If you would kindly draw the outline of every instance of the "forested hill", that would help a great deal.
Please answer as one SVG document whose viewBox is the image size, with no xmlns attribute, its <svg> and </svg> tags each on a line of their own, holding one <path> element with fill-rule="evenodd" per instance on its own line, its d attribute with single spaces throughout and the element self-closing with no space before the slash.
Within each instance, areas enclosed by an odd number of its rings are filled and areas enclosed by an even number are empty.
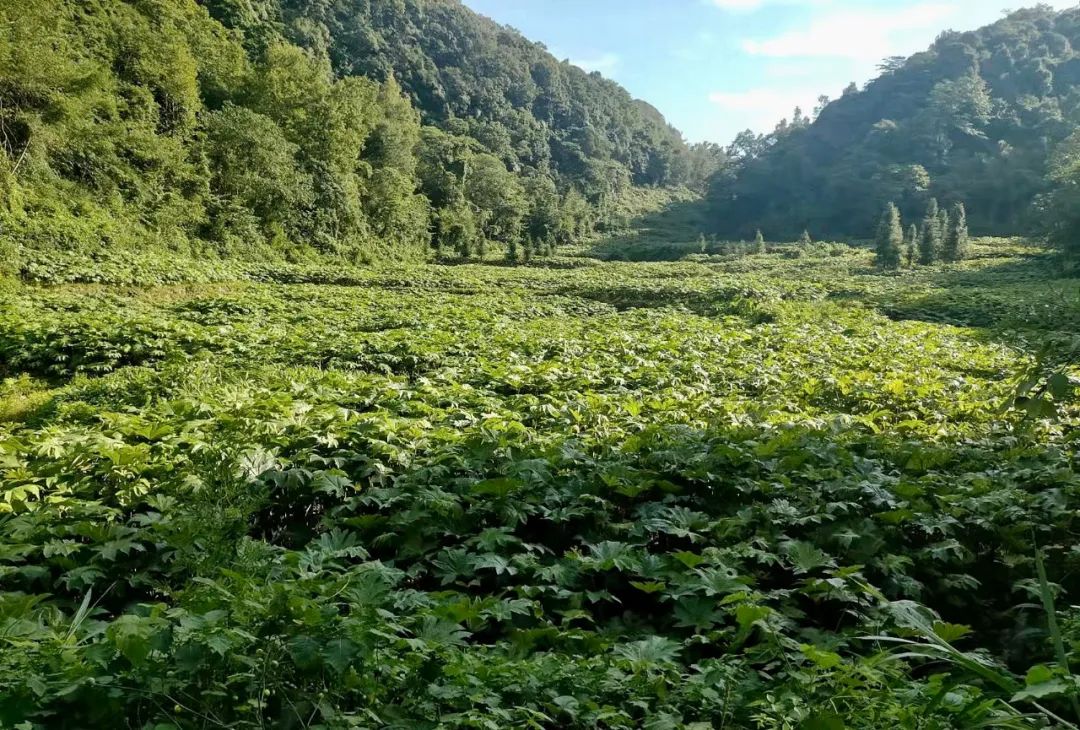
<svg viewBox="0 0 1080 730">
<path fill-rule="evenodd" d="M 871 235 L 886 202 L 895 201 L 906 217 L 920 218 L 929 197 L 966 203 L 972 230 L 981 233 L 1024 233 L 1038 227 L 1037 197 L 1047 189 L 1048 163 L 1058 146 L 1080 123 L 1080 9 L 1059 12 L 1044 6 L 1018 11 L 996 23 L 973 32 L 942 34 L 928 51 L 884 62 L 881 76 L 859 91 L 852 85 L 842 97 L 827 104 L 813 123 L 804 118 L 780 125 L 770 136 L 741 135 L 731 150 L 742 163 L 716 176 L 710 189 L 711 216 L 724 234 L 747 236 L 760 227 L 768 236 L 793 236 L 805 229 L 816 235 Z"/>
<path fill-rule="evenodd" d="M 551 169 L 591 185 L 616 182 L 627 171 L 635 184 L 656 185 L 684 182 L 687 172 L 686 150 L 680 135 L 649 105 L 636 101 L 618 84 L 555 59 L 543 46 L 472 12 L 457 0 L 352 0 L 327 4 L 299 0 L 200 0 L 223 24 L 243 30 L 249 50 L 257 57 L 267 45 L 282 37 L 331 60 L 336 74 L 363 76 L 383 81 L 394 75 L 420 111 L 424 122 L 477 140 L 513 168 Z"/>
<path fill-rule="evenodd" d="M 436 252 L 458 256 L 529 241 L 539 251 L 612 224 L 619 198 L 632 185 L 676 185 L 704 181 L 700 159 L 658 113 L 612 82 L 555 59 L 542 46 L 473 13 L 455 0 L 204 0 L 27 0 L 0 7 L 0 241 L 9 260 L 17 247 L 78 249 L 155 245 L 213 254 L 301 257 L 328 253 L 363 260 L 387 254 L 420 259 Z"/>
</svg>

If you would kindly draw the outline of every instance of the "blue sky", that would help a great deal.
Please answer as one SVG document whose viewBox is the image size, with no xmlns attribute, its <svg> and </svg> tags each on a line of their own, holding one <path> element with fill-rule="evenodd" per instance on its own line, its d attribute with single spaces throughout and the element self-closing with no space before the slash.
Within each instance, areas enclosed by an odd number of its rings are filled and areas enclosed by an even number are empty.
<svg viewBox="0 0 1080 730">
<path fill-rule="evenodd" d="M 740 130 L 768 131 L 799 104 L 809 113 L 822 93 L 835 99 L 851 80 L 861 85 L 874 76 L 877 63 L 886 56 L 907 55 L 926 48 L 943 29 L 970 30 L 1000 18 L 1004 9 L 1035 4 L 1002 0 L 463 0 L 470 8 L 545 44 L 554 55 L 619 81 L 633 94 L 652 103 L 692 141 L 708 140 L 727 144 Z M 1057 8 L 1076 6 L 1078 0 L 1049 0 Z"/>
</svg>

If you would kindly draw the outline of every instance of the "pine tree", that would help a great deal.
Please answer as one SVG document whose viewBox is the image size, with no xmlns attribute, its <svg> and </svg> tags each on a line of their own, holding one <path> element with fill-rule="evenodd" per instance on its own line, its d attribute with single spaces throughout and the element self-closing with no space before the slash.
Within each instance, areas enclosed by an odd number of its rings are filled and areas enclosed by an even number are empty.
<svg viewBox="0 0 1080 730">
<path fill-rule="evenodd" d="M 812 243 L 812 239 L 808 231 L 809 230 L 804 230 L 799 239 L 798 243 L 802 246 L 807 246 Z"/>
<path fill-rule="evenodd" d="M 968 253 L 969 235 L 966 220 L 966 211 L 962 202 L 958 202 L 953 205 L 951 218 L 944 238 L 943 251 L 943 260 L 950 262 L 960 261 L 967 257 Z"/>
<path fill-rule="evenodd" d="M 939 224 L 939 206 L 936 198 L 931 198 L 928 204 L 927 211 L 922 223 L 919 245 L 919 263 L 925 265 L 933 264 L 938 258 L 941 246 Z"/>
<path fill-rule="evenodd" d="M 508 248 L 507 255 L 507 260 L 512 263 L 516 263 L 518 259 L 518 244 L 516 238 L 511 238 Z"/>
<path fill-rule="evenodd" d="M 762 232 L 759 228 L 756 232 L 753 248 L 753 252 L 757 254 L 762 254 L 766 252 L 766 243 Z"/>
<path fill-rule="evenodd" d="M 913 223 L 909 227 L 905 243 L 905 253 L 906 265 L 910 267 L 914 266 L 917 254 L 919 236 L 917 226 Z"/>
<path fill-rule="evenodd" d="M 937 220 L 938 242 L 938 258 L 940 258 L 945 244 L 945 239 L 950 226 L 949 213 L 943 206 L 938 212 Z"/>
<path fill-rule="evenodd" d="M 891 201 L 886 207 L 879 225 L 876 238 L 876 257 L 878 265 L 887 269 L 896 269 L 900 267 L 903 242 L 903 231 L 899 211 Z"/>
</svg>

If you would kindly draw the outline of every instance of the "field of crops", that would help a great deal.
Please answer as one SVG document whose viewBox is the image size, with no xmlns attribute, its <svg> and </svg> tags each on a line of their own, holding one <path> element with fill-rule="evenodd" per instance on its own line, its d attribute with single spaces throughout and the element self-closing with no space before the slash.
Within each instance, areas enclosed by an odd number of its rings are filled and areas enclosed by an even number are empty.
<svg viewBox="0 0 1080 730">
<path fill-rule="evenodd" d="M 1080 477 L 1076 470 L 1076 412 L 1056 380 L 1041 418 L 1008 405 L 1041 347 L 1080 335 L 1078 281 L 1059 278 L 1052 259 L 1015 241 L 980 241 L 969 263 L 888 274 L 873 270 L 871 253 L 837 244 L 744 257 L 701 253 L 679 263 L 626 263 L 563 256 L 520 267 L 471 265 L 358 270 L 201 264 L 177 271 L 138 259 L 30 261 L 23 275 L 40 282 L 0 285 L 0 727 L 279 728 L 835 728 L 1072 727 L 1079 681 L 1065 666 L 1080 659 L 1080 611 L 1068 603 L 1080 588 Z"/>
</svg>

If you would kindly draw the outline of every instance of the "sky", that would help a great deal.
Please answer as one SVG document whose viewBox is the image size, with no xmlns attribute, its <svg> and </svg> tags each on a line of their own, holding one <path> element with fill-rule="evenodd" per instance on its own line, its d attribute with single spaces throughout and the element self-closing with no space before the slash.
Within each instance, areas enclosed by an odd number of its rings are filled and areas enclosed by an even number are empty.
<svg viewBox="0 0 1080 730">
<path fill-rule="evenodd" d="M 852 80 L 861 86 L 876 75 L 876 67 L 884 57 L 911 54 L 927 48 L 942 30 L 968 31 L 999 19 L 1005 10 L 1034 5 L 1034 0 L 1008 2 L 1004 0 L 463 0 L 473 10 L 521 31 L 527 38 L 544 43 L 555 56 L 618 81 L 634 95 L 656 106 L 691 142 L 710 141 L 727 144 L 744 128 L 766 133 L 799 106 L 809 114 L 822 94 L 836 99 Z M 1076 7 L 1078 0 L 1047 0 L 1056 8 Z"/>
</svg>

